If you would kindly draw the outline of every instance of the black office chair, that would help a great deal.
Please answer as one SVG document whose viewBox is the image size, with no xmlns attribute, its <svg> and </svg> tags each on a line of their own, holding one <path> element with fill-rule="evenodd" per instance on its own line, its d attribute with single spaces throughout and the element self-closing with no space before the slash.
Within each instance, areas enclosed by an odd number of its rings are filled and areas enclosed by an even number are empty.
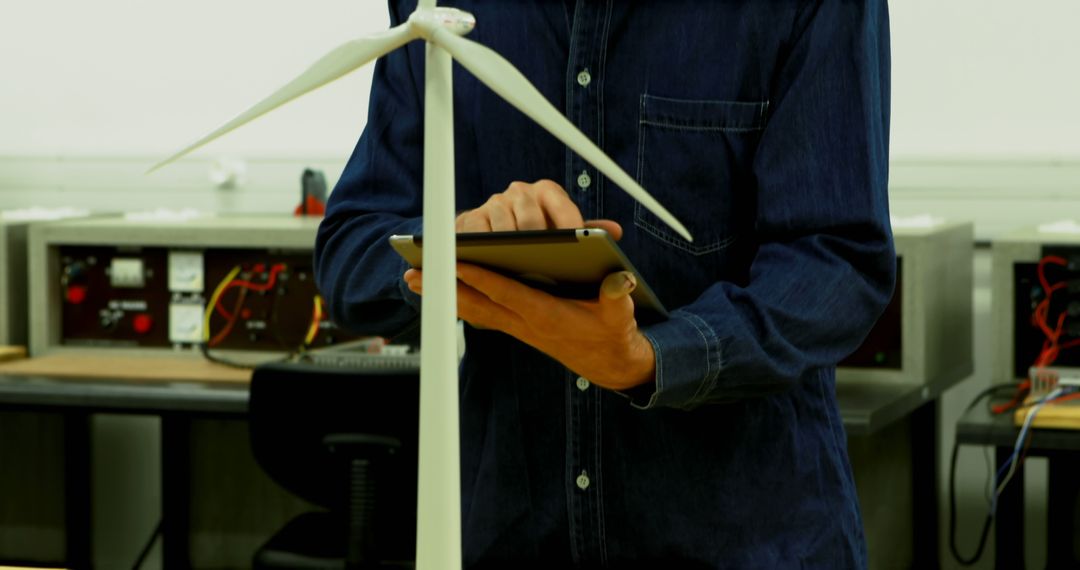
<svg viewBox="0 0 1080 570">
<path fill-rule="evenodd" d="M 249 416 L 253 456 L 268 475 L 287 490 L 328 510 L 306 513 L 290 521 L 256 552 L 253 563 L 255 569 L 414 569 L 415 549 L 417 444 L 419 379 L 417 371 L 365 371 L 332 369 L 300 364 L 267 364 L 256 369 L 252 377 Z"/>
</svg>

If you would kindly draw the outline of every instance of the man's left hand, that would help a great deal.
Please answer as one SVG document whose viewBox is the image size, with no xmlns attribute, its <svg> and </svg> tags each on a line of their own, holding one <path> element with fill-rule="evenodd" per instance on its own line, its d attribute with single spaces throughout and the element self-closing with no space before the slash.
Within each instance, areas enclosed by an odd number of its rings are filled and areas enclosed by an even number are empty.
<svg viewBox="0 0 1080 570">
<path fill-rule="evenodd" d="M 655 374 L 655 354 L 651 343 L 640 331 L 634 318 L 634 305 L 630 295 L 636 285 L 633 275 L 626 272 L 612 273 L 602 282 L 597 300 L 573 300 L 556 297 L 475 265 L 458 263 L 458 316 L 474 326 L 502 331 L 545 353 L 593 383 L 609 389 L 624 390 L 653 381 Z M 403 275 L 412 291 L 422 294 L 422 272 L 411 268 Z"/>
</svg>

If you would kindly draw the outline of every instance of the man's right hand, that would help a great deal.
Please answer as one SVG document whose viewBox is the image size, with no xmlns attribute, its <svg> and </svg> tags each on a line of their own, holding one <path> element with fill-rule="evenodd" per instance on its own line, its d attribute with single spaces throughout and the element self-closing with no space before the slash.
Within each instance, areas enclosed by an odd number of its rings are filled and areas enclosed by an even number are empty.
<svg viewBox="0 0 1080 570">
<path fill-rule="evenodd" d="M 514 182 L 503 192 L 492 196 L 481 207 L 461 213 L 456 220 L 456 232 L 479 232 L 581 228 L 594 227 L 605 230 L 616 240 L 621 238 L 622 230 L 618 223 L 610 220 L 592 220 L 586 223 L 576 205 L 561 186 L 551 180 L 541 180 L 534 183 Z"/>
</svg>

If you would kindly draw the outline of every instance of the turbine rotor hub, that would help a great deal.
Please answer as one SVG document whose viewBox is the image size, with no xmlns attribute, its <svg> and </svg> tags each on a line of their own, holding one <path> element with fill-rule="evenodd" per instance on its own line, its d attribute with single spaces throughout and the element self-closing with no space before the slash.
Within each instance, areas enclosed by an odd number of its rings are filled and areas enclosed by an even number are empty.
<svg viewBox="0 0 1080 570">
<path fill-rule="evenodd" d="M 425 39 L 429 39 L 436 29 L 442 28 L 459 36 L 464 36 L 474 29 L 476 22 L 475 17 L 470 13 L 459 9 L 446 7 L 437 7 L 432 9 L 420 8 L 410 15 L 409 22 L 418 28 Z"/>
</svg>

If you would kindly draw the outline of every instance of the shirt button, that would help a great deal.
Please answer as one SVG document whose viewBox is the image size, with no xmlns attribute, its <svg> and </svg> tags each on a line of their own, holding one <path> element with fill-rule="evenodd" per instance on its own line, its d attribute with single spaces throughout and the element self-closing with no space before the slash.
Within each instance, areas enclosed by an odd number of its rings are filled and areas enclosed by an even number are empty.
<svg viewBox="0 0 1080 570">
<path fill-rule="evenodd" d="M 583 377 L 578 377 L 576 381 L 576 385 L 578 389 L 582 391 L 586 391 L 591 385 L 590 381 Z"/>
<path fill-rule="evenodd" d="M 585 470 L 583 470 L 580 475 L 576 479 L 576 483 L 579 489 L 583 491 L 587 489 L 590 484 L 590 480 Z"/>
<path fill-rule="evenodd" d="M 584 190 L 588 189 L 591 184 L 591 178 L 587 171 L 582 171 L 577 178 L 577 183 L 580 189 Z"/>
<path fill-rule="evenodd" d="M 577 81 L 581 87 L 587 87 L 591 82 L 591 75 L 587 69 L 583 69 L 577 76 Z"/>
</svg>

